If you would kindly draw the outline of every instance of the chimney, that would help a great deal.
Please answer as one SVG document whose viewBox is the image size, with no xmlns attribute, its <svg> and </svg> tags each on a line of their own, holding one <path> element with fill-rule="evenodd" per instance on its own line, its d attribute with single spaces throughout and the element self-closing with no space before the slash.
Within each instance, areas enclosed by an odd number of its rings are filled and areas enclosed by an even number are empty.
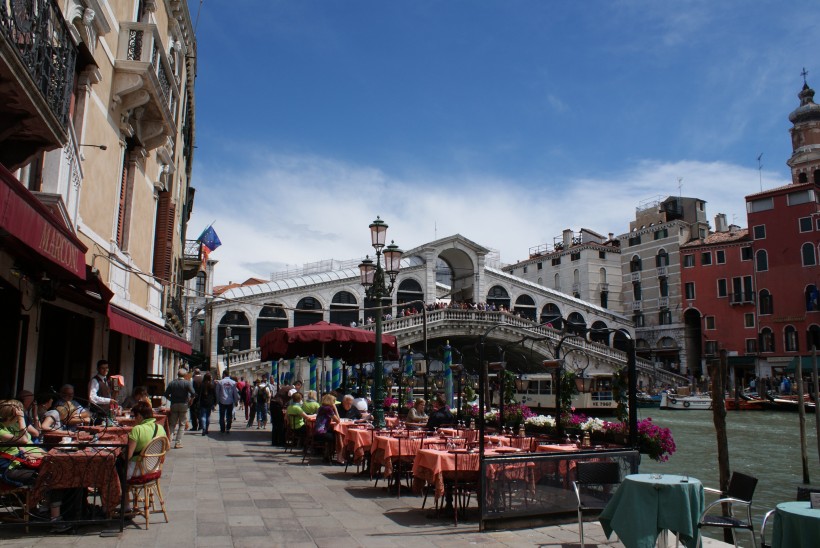
<svg viewBox="0 0 820 548">
<path fill-rule="evenodd" d="M 715 217 L 715 232 L 721 233 L 728 232 L 727 218 L 726 214 L 722 213 L 718 213 Z"/>
<path fill-rule="evenodd" d="M 572 229 L 564 229 L 563 232 L 563 244 L 565 249 L 571 246 L 572 243 L 573 233 Z"/>
<path fill-rule="evenodd" d="M 608 240 L 611 241 L 614 239 L 614 233 L 610 233 L 612 232 L 608 233 Z"/>
</svg>

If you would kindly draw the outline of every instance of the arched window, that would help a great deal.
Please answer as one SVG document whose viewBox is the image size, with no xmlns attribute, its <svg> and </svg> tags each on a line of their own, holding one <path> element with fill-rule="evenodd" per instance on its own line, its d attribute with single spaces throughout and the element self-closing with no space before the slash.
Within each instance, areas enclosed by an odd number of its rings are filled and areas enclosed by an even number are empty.
<svg viewBox="0 0 820 548">
<path fill-rule="evenodd" d="M 636 255 L 634 256 L 633 256 L 630 262 L 630 272 L 638 272 L 642 270 L 642 262 L 640 257 Z"/>
<path fill-rule="evenodd" d="M 234 340 L 232 347 L 232 351 L 245 350 L 250 349 L 250 323 L 245 313 L 241 311 L 229 311 L 221 318 L 217 331 L 217 345 L 219 354 L 223 352 L 224 341 L 227 335 L 227 328 L 231 327 L 231 336 Z"/>
<path fill-rule="evenodd" d="M 798 337 L 796 329 L 793 326 L 789 325 L 784 328 L 784 346 L 785 350 L 791 352 L 795 352 L 799 351 Z"/>
<path fill-rule="evenodd" d="M 805 294 L 806 310 L 809 311 L 818 311 L 820 303 L 817 286 L 813 284 L 806 286 Z"/>
<path fill-rule="evenodd" d="M 308 296 L 301 299 L 297 304 L 296 309 L 294 312 L 294 327 L 313 324 L 323 319 L 322 307 L 319 301 L 313 297 Z"/>
<path fill-rule="evenodd" d="M 820 326 L 816 325 L 811 325 L 807 331 L 807 349 L 811 351 L 814 347 L 820 350 Z"/>
<path fill-rule="evenodd" d="M 555 303 L 548 303 L 542 308 L 540 322 L 541 324 L 549 322 L 553 328 L 560 330 L 563 328 L 563 323 L 560 309 Z"/>
<path fill-rule="evenodd" d="M 398 315 L 403 315 L 407 309 L 419 311 L 423 305 L 424 301 L 424 293 L 420 284 L 414 279 L 404 279 L 399 285 L 397 292 Z"/>
<path fill-rule="evenodd" d="M 580 274 L 579 269 L 574 269 L 573 274 L 573 283 L 575 284 L 579 284 L 580 282 Z"/>
<path fill-rule="evenodd" d="M 759 314 L 764 315 L 768 315 L 773 314 L 773 297 L 767 289 L 762 289 L 759 293 Z"/>
<path fill-rule="evenodd" d="M 763 272 L 768 270 L 768 259 L 766 250 L 758 250 L 756 253 L 756 272 Z"/>
<path fill-rule="evenodd" d="M 487 301 L 488 304 L 493 305 L 498 309 L 505 308 L 503 309 L 509 310 L 510 306 L 510 299 L 509 294 L 504 287 L 497 285 L 490 288 L 488 292 Z"/>
<path fill-rule="evenodd" d="M 803 244 L 801 248 L 802 262 L 803 266 L 816 266 L 816 258 L 815 249 L 813 244 L 808 242 Z"/>
<path fill-rule="evenodd" d="M 259 316 L 256 323 L 257 327 L 256 340 L 257 346 L 259 346 L 259 342 L 265 334 L 277 328 L 284 328 L 288 327 L 288 319 L 285 310 L 278 304 L 266 304 L 260 311 Z"/>
<path fill-rule="evenodd" d="M 669 262 L 669 258 L 667 253 L 665 250 L 661 249 L 656 256 L 656 267 L 661 267 L 668 266 Z"/>
<path fill-rule="evenodd" d="M 525 318 L 535 321 L 536 317 L 536 306 L 532 297 L 523 293 L 516 300 L 514 310 L 515 313 L 520 315 Z"/>
<path fill-rule="evenodd" d="M 336 324 L 348 326 L 354 322 L 358 322 L 359 316 L 358 300 L 354 294 L 348 291 L 339 291 L 333 296 L 330 308 L 329 321 Z"/>
<path fill-rule="evenodd" d="M 568 316 L 567 321 L 567 330 L 574 333 L 582 335 L 586 333 L 586 321 L 582 315 L 577 312 L 573 312 Z"/>
<path fill-rule="evenodd" d="M 760 333 L 760 346 L 761 352 L 765 352 L 770 353 L 775 351 L 775 347 L 773 334 L 770 328 L 763 328 Z"/>
<path fill-rule="evenodd" d="M 607 283 L 607 273 L 606 269 L 602 267 L 599 271 L 599 279 L 600 283 L 604 284 Z"/>
<path fill-rule="evenodd" d="M 604 322 L 599 320 L 592 323 L 592 329 L 590 335 L 590 340 L 604 344 L 608 344 L 610 335 L 607 324 Z"/>
<path fill-rule="evenodd" d="M 633 282 L 633 296 L 635 301 L 640 301 L 642 298 L 642 293 L 641 286 L 640 282 L 635 281 L 637 282 Z"/>
<path fill-rule="evenodd" d="M 554 278 L 554 289 L 558 291 L 562 290 L 561 289 L 560 279 L 560 275 L 559 273 L 555 273 Z"/>
</svg>

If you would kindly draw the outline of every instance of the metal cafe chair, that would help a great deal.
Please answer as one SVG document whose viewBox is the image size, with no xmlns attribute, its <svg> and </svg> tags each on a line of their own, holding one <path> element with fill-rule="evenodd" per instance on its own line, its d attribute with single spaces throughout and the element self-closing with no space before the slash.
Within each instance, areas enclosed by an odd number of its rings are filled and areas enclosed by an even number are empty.
<svg viewBox="0 0 820 548">
<path fill-rule="evenodd" d="M 599 511 L 604 509 L 614 493 L 614 487 L 621 483 L 621 471 L 619 462 L 598 462 L 578 461 L 576 465 L 576 475 L 577 479 L 573 482 L 573 486 L 577 501 L 579 533 L 581 548 L 584 548 L 583 512 L 591 510 Z"/>
<path fill-rule="evenodd" d="M 707 505 L 698 522 L 698 530 L 704 527 L 714 527 L 732 530 L 733 544 L 737 547 L 736 529 L 746 529 L 750 532 L 752 540 L 752 546 L 757 547 L 751 513 L 752 498 L 758 482 L 757 478 L 738 472 L 733 472 L 726 493 L 710 488 L 704 488 L 705 491 L 718 494 L 721 498 Z M 712 508 L 721 507 L 725 504 L 729 508 L 725 515 L 712 513 Z M 734 507 L 741 507 L 745 509 L 744 516 L 734 516 Z M 701 538 L 698 534 L 698 546 L 701 547 Z"/>
<path fill-rule="evenodd" d="M 767 512 L 764 517 L 761 526 L 760 532 L 761 548 L 771 548 L 771 544 L 768 544 L 765 539 L 765 530 L 768 522 L 771 516 L 775 513 L 775 508 Z"/>
<path fill-rule="evenodd" d="M 454 454 L 455 466 L 453 471 L 445 471 L 442 475 L 445 491 L 450 490 L 453 498 L 454 526 L 458 525 L 459 512 L 464 516 L 472 494 L 479 496 L 480 484 L 479 452 L 469 452 L 465 449 L 454 449 L 449 452 Z"/>
</svg>

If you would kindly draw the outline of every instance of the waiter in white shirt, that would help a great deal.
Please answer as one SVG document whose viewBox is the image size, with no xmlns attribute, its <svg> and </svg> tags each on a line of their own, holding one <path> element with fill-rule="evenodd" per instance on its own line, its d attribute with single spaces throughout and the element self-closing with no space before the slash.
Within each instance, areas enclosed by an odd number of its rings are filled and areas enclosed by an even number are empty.
<svg viewBox="0 0 820 548">
<path fill-rule="evenodd" d="M 102 359 L 97 362 L 97 373 L 89 382 L 88 391 L 92 411 L 95 417 L 95 423 L 98 423 L 108 417 L 111 409 L 117 407 L 117 404 L 113 397 L 108 378 L 109 364 L 107 360 Z"/>
</svg>

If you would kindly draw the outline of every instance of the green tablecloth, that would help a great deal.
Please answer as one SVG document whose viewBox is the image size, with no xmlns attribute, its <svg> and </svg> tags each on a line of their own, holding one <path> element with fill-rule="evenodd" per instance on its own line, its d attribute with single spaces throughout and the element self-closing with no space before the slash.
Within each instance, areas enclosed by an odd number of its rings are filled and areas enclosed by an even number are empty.
<svg viewBox="0 0 820 548">
<path fill-rule="evenodd" d="M 785 502 L 777 505 L 773 525 L 773 535 L 771 544 L 773 548 L 815 548 L 820 545 L 820 509 L 810 509 L 810 502 Z"/>
<path fill-rule="evenodd" d="M 652 479 L 650 474 L 637 474 L 627 476 L 599 517 L 600 522 L 608 539 L 614 530 L 626 548 L 654 548 L 659 534 L 665 529 L 678 534 L 682 542 L 689 548 L 696 548 L 698 533 L 697 524 L 704 507 L 704 491 L 701 482 L 693 477 L 684 482 L 684 476 L 672 475 L 664 475 L 659 479 Z"/>
</svg>

